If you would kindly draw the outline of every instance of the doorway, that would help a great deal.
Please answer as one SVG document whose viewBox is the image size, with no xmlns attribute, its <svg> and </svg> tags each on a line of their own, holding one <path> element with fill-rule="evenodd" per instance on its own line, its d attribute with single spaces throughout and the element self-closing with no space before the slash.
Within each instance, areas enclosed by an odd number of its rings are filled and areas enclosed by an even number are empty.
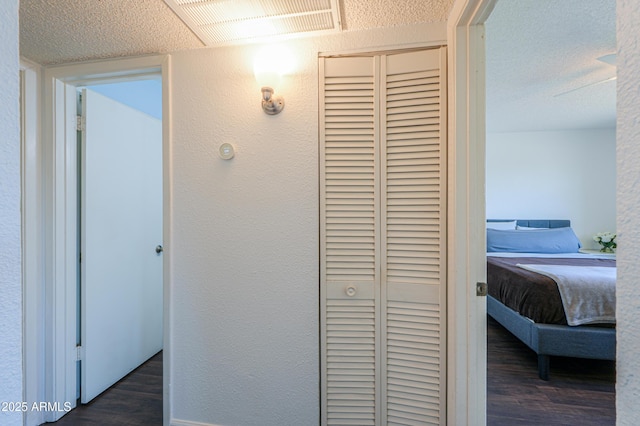
<svg viewBox="0 0 640 426">
<path fill-rule="evenodd" d="M 488 218 L 541 219 L 546 218 L 569 219 L 584 248 L 591 248 L 593 234 L 601 230 L 615 230 L 615 84 L 609 79 L 616 68 L 599 60 L 598 55 L 615 51 L 615 2 L 609 2 L 610 10 L 597 10 L 607 2 L 571 4 L 551 1 L 544 2 L 523 0 L 512 2 L 499 0 L 486 24 L 487 53 L 486 182 L 486 214 Z M 542 422 L 610 424 L 615 421 L 615 362 L 556 357 L 552 361 L 553 371 L 549 382 L 541 381 L 536 374 L 537 363 L 534 353 L 497 322 L 489 318 L 487 414 L 488 424 L 503 422 L 517 423 L 522 417 Z M 563 405 L 536 402 L 561 394 Z M 595 175 L 583 165 L 596 163 L 604 171 Z M 612 125 L 602 128 L 603 117 L 609 117 Z M 598 205 L 592 203 L 595 194 L 603 194 Z M 592 410 L 588 402 L 598 400 L 598 410 Z M 591 100 L 597 100 L 597 110 L 588 105 Z M 604 52 L 591 56 L 594 47 Z M 525 65 L 520 55 L 528 57 Z M 602 115 L 608 107 L 612 113 Z"/>
<path fill-rule="evenodd" d="M 41 350 L 44 354 L 44 366 L 34 379 L 25 384 L 27 395 L 38 395 L 38 389 L 44 390 L 38 399 L 61 409 L 43 412 L 40 420 L 49 422 L 57 420 L 76 404 L 78 376 L 77 359 L 82 351 L 77 349 L 78 321 L 77 312 L 79 268 L 79 202 L 78 195 L 79 160 L 77 125 L 77 88 L 100 84 L 155 79 L 162 88 L 162 106 L 167 105 L 168 56 L 151 56 L 149 57 L 47 68 L 43 70 L 43 113 L 42 140 L 38 147 L 42 160 L 40 164 L 34 162 L 31 167 L 42 167 L 43 183 L 36 200 L 42 200 L 42 206 L 26 206 L 26 211 L 40 211 L 38 220 L 41 224 L 43 257 L 24 264 L 26 273 L 39 268 L 43 270 L 44 284 L 31 288 L 25 282 L 25 295 L 34 293 L 36 297 L 25 299 L 25 306 L 40 306 L 45 320 L 25 334 L 25 352 Z M 157 246 L 167 247 L 169 241 L 168 222 L 168 166 L 166 161 L 168 150 L 168 122 L 164 119 L 162 126 L 161 158 L 162 226 L 163 241 L 153 243 L 152 251 Z M 168 273 L 168 252 L 164 249 L 162 265 L 162 346 L 169 345 L 166 324 L 169 320 L 167 311 L 169 284 Z M 169 357 L 163 356 L 163 377 L 168 370 Z M 163 396 L 167 394 L 168 383 L 163 380 Z M 164 405 L 165 418 L 169 406 Z"/>
</svg>

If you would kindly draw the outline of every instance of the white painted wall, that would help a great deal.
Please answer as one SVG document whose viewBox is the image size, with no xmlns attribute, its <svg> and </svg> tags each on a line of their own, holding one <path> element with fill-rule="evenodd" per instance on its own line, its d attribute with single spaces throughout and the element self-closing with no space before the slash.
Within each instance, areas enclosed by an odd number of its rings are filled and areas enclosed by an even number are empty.
<svg viewBox="0 0 640 426">
<path fill-rule="evenodd" d="M 555 219 L 570 219 L 574 230 L 585 248 L 597 248 L 592 238 L 596 232 L 616 231 L 616 129 L 588 129 L 559 131 L 504 133 L 488 133 L 486 143 L 486 170 L 487 218 Z"/>
<path fill-rule="evenodd" d="M 192 50 L 173 54 L 171 75 L 172 141 L 172 248 L 171 367 L 172 420 L 179 425 L 181 420 L 208 424 L 253 426 L 314 425 L 319 424 L 319 288 L 318 99 L 317 52 L 371 49 L 446 38 L 443 23 L 392 29 L 345 33 L 323 38 L 309 38 L 287 43 L 297 60 L 297 68 L 278 91 L 284 96 L 286 105 L 281 115 L 269 116 L 262 112 L 260 89 L 253 76 L 253 57 L 259 46 Z M 218 157 L 218 147 L 226 141 L 236 146 L 236 157 L 226 162 Z"/>
<path fill-rule="evenodd" d="M 640 45 L 638 41 L 637 24 L 640 20 L 640 3 L 635 0 L 617 0 L 618 80 L 617 132 L 618 202 L 617 224 L 619 236 L 617 263 L 618 267 L 617 294 L 617 382 L 616 386 L 617 424 L 621 426 L 636 425 L 640 416 L 640 408 L 638 404 L 640 397 L 640 339 L 640 294 L 640 250 L 638 246 L 640 239 L 640 192 L 638 179 L 640 175 L 640 150 L 638 146 L 640 139 L 640 97 L 638 93 L 640 78 Z"/>
<path fill-rule="evenodd" d="M 21 283 L 20 168 L 19 88 L 18 19 L 18 0 L 5 0 L 0 3 L 0 67 L 0 138 L 0 242 L 0 293 L 1 297 L 0 322 L 1 341 L 0 348 L 0 402 L 22 402 L 22 306 Z M 22 425 L 22 415 L 20 411 L 8 412 L 0 411 L 0 425 Z"/>
</svg>

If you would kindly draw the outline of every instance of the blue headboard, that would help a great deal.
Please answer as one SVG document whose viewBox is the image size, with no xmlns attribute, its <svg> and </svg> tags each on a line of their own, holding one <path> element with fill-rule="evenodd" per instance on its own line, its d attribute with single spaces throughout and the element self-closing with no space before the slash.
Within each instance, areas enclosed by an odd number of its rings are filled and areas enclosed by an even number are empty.
<svg viewBox="0 0 640 426">
<path fill-rule="evenodd" d="M 555 228 L 570 227 L 570 220 L 562 220 L 540 219 L 529 220 L 517 219 L 517 225 L 520 226 L 536 228 Z M 487 219 L 487 222 L 507 222 L 512 221 L 515 219 Z"/>
</svg>

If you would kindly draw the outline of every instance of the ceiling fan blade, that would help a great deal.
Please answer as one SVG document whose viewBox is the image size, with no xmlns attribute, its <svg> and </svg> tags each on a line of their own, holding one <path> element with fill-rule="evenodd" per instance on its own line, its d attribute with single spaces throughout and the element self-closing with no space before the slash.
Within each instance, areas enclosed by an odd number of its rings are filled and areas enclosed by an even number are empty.
<svg viewBox="0 0 640 426">
<path fill-rule="evenodd" d="M 603 56 L 596 58 L 596 59 L 600 61 L 608 64 L 614 66 L 616 66 L 616 53 L 612 53 L 612 54 L 603 55 Z"/>
<path fill-rule="evenodd" d="M 554 95 L 552 96 L 557 97 L 562 96 L 585 88 L 590 87 L 601 84 L 606 82 L 613 81 L 617 79 L 617 75 L 609 78 L 584 85 L 565 91 Z"/>
</svg>

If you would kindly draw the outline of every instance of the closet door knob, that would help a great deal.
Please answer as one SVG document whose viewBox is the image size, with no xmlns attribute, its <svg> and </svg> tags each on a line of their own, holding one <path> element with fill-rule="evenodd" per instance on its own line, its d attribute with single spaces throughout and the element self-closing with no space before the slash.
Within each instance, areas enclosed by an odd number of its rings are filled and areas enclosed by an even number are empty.
<svg viewBox="0 0 640 426">
<path fill-rule="evenodd" d="M 345 292 L 347 296 L 352 297 L 356 295 L 357 289 L 355 285 L 350 285 L 346 287 Z"/>
<path fill-rule="evenodd" d="M 161 245 L 157 245 L 155 249 L 156 253 L 159 254 L 162 252 L 163 252 L 163 246 Z"/>
</svg>

